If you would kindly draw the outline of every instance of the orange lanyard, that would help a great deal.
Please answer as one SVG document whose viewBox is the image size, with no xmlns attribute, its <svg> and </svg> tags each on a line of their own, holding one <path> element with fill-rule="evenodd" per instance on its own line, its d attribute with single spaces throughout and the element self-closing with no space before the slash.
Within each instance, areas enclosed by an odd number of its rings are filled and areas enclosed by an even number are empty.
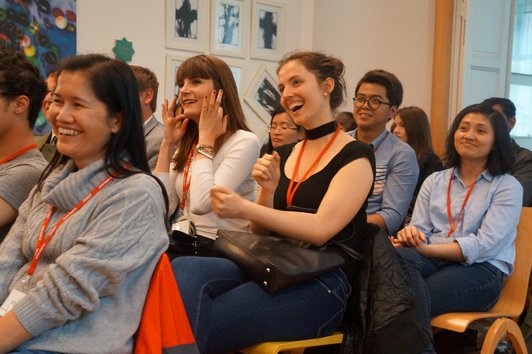
<svg viewBox="0 0 532 354">
<path fill-rule="evenodd" d="M 468 189 L 465 197 L 455 223 L 453 225 L 453 220 L 451 210 L 451 187 L 454 174 L 454 168 L 450 177 L 448 186 L 447 197 L 447 211 L 450 228 L 447 237 L 449 237 L 453 234 L 457 227 L 460 219 L 464 211 L 467 202 L 469 198 L 476 183 L 476 178 L 475 180 Z"/>
<path fill-rule="evenodd" d="M 338 125 L 336 130 L 331 138 L 327 144 L 319 154 L 313 163 L 305 173 L 303 177 L 298 181 L 294 188 L 294 183 L 299 167 L 305 146 L 307 142 L 307 138 L 303 142 L 292 175 L 287 191 L 286 198 L 287 208 L 290 208 L 292 204 L 292 201 L 296 191 L 302 182 L 306 180 L 308 176 L 315 168 L 323 156 L 330 147 L 336 138 L 340 131 L 340 125 Z"/>
<path fill-rule="evenodd" d="M 34 143 L 16 152 L 15 153 L 0 160 L 0 165 L 1 165 L 10 161 L 14 159 L 28 151 L 32 149 L 37 148 L 37 145 Z"/>
<path fill-rule="evenodd" d="M 185 205 L 188 194 L 189 188 L 190 188 L 191 176 L 189 176 L 190 168 L 195 148 L 196 143 L 194 143 L 189 152 L 183 171 L 182 194 L 180 205 L 180 210 L 184 210 Z"/>
<path fill-rule="evenodd" d="M 73 208 L 67 213 L 56 223 L 48 234 L 44 236 L 47 227 L 53 214 L 56 209 L 53 205 L 49 212 L 40 228 L 35 250 L 26 276 L 23 282 L 27 282 L 34 272 L 44 250 L 59 227 L 71 216 L 80 209 L 112 180 L 116 175 L 114 174 L 109 176 L 97 186 Z"/>
</svg>

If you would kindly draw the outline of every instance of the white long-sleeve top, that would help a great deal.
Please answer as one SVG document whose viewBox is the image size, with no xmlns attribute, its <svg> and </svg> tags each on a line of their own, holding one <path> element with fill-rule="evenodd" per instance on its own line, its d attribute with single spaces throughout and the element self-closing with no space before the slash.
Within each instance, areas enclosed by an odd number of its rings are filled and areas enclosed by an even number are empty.
<svg viewBox="0 0 532 354">
<path fill-rule="evenodd" d="M 220 219 L 212 210 L 211 205 L 210 190 L 212 186 L 219 185 L 229 188 L 250 201 L 255 201 L 255 182 L 251 175 L 252 168 L 259 156 L 260 145 L 258 139 L 253 133 L 239 129 L 223 144 L 212 160 L 208 159 L 200 159 L 192 161 L 189 172 L 191 178 L 188 194 L 183 212 L 183 217 L 187 218 L 195 224 L 197 234 L 214 240 L 218 229 L 223 229 L 239 231 L 249 231 L 249 221 L 242 219 Z M 156 173 L 166 187 L 170 201 L 170 206 L 169 210 L 174 211 L 183 195 L 183 172 L 178 172 L 171 168 L 170 172 L 162 172 Z"/>
</svg>

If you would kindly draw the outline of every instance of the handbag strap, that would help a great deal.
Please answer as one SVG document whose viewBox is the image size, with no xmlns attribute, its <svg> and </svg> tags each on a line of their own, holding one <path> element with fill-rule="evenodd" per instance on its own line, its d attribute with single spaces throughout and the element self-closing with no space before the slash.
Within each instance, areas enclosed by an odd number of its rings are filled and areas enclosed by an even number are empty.
<svg viewBox="0 0 532 354">
<path fill-rule="evenodd" d="M 364 258 L 361 254 L 350 247 L 340 242 L 332 242 L 331 245 L 337 246 L 341 248 L 351 259 L 358 261 L 362 261 Z"/>
</svg>

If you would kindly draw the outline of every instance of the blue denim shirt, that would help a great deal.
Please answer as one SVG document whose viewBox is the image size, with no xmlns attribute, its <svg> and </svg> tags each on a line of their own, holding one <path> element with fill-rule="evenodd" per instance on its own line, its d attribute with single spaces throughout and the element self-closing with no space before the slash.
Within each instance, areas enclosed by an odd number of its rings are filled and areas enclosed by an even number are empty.
<svg viewBox="0 0 532 354">
<path fill-rule="evenodd" d="M 366 211 L 367 215 L 378 214 L 383 218 L 388 230 L 388 234 L 395 234 L 405 218 L 417 183 L 419 172 L 419 167 L 414 150 L 408 145 L 389 132 L 385 130 L 370 144 L 374 147 L 376 162 L 376 173 L 373 192 L 368 201 L 368 205 Z M 356 139 L 356 129 L 347 133 Z"/>
<path fill-rule="evenodd" d="M 415 226 L 426 234 L 429 243 L 445 243 L 454 241 L 459 244 L 465 260 L 464 264 L 468 265 L 487 261 L 508 275 L 512 272 L 515 255 L 515 249 L 514 244 L 521 208 L 523 189 L 519 182 L 509 174 L 493 176 L 486 170 L 478 177 L 467 204 L 455 230 L 451 237 L 447 237 L 450 225 L 447 213 L 447 193 L 449 181 L 452 173 L 453 177 L 451 189 L 451 211 L 454 223 L 460 211 L 468 189 L 460 177 L 457 169 L 448 169 L 443 171 L 435 172 L 425 180 L 418 195 L 410 224 Z"/>
</svg>

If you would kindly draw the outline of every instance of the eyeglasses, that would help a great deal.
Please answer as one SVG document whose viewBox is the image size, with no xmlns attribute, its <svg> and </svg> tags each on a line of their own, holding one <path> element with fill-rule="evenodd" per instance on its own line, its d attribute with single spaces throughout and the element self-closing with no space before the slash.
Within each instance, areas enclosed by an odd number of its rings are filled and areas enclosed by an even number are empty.
<svg viewBox="0 0 532 354">
<path fill-rule="evenodd" d="M 354 106 L 358 108 L 362 108 L 365 104 L 367 102 L 370 109 L 373 110 L 377 110 L 380 106 L 381 104 L 385 104 L 389 106 L 393 106 L 393 104 L 389 102 L 385 102 L 379 99 L 374 97 L 368 98 L 368 99 L 363 96 L 358 96 L 353 98 Z"/>
<path fill-rule="evenodd" d="M 268 131 L 274 131 L 278 129 L 278 128 L 282 130 L 280 131 L 294 130 L 298 130 L 298 128 L 296 127 L 291 127 L 286 123 L 282 123 L 280 124 L 273 124 L 268 126 Z"/>
</svg>

